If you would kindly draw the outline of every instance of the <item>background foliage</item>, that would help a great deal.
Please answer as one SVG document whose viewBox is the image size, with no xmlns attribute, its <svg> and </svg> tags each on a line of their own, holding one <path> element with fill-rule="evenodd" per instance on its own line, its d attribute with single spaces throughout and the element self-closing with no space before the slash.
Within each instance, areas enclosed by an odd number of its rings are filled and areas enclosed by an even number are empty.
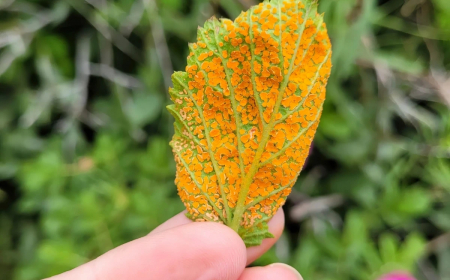
<svg viewBox="0 0 450 280">
<path fill-rule="evenodd" d="M 257 2 L 249 0 L 0 0 L 0 279 L 26 280 L 43 278 L 75 267 L 123 243 L 144 235 L 183 208 L 173 183 L 175 169 L 168 142 L 173 133 L 172 120 L 163 107 L 169 102 L 167 92 L 172 71 L 184 69 L 188 52 L 187 43 L 195 40 L 196 28 L 214 14 L 234 19 L 240 11 Z M 306 279 L 374 279 L 382 273 L 399 269 L 414 272 L 419 279 L 450 279 L 450 33 L 450 1 L 444 0 L 320 0 L 320 10 L 326 12 L 325 19 L 334 45 L 333 68 L 322 122 L 309 160 L 285 209 L 287 216 L 287 232 L 274 248 L 256 263 L 262 265 L 276 261 L 286 262 L 299 269 Z"/>
</svg>

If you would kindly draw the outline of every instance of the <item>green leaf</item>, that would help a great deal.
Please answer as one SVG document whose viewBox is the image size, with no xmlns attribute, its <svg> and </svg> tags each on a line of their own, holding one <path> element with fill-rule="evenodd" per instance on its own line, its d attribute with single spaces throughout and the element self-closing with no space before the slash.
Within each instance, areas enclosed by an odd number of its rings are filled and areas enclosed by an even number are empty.
<svg viewBox="0 0 450 280">
<path fill-rule="evenodd" d="M 375 60 L 382 63 L 386 63 L 390 68 L 401 72 L 413 74 L 417 75 L 423 73 L 424 69 L 424 63 L 415 57 L 411 59 L 406 58 L 403 54 L 399 53 L 389 52 L 378 52 L 376 56 Z"/>
<path fill-rule="evenodd" d="M 388 233 L 384 234 L 380 237 L 380 252 L 382 260 L 386 263 L 395 263 L 397 260 L 397 252 L 399 244 L 399 243 L 398 239 L 394 235 Z"/>
<path fill-rule="evenodd" d="M 189 45 L 190 51 L 186 72 L 177 72 L 172 76 L 174 87 L 168 90 L 175 105 L 167 107 L 175 118 L 175 134 L 171 143 L 177 165 L 177 175 L 176 182 L 180 196 L 189 213 L 189 217 L 196 221 L 212 221 L 224 223 L 239 233 L 248 246 L 258 245 L 268 235 L 266 223 L 284 203 L 303 166 L 320 120 L 327 82 L 331 69 L 331 46 L 322 15 L 317 14 L 317 1 L 305 0 L 272 0 L 260 4 L 241 14 L 235 21 L 211 19 L 198 29 L 197 42 Z"/>
<path fill-rule="evenodd" d="M 409 214 L 418 215 L 422 215 L 426 213 L 429 209 L 432 203 L 432 199 L 427 191 L 421 188 L 411 188 L 404 191 L 401 199 L 398 203 L 398 208 L 401 212 Z"/>
<path fill-rule="evenodd" d="M 400 262 L 406 267 L 410 270 L 412 270 L 415 264 L 420 257 L 425 253 L 426 245 L 426 240 L 420 235 L 416 233 L 410 233 L 407 237 L 399 251 L 398 256 Z"/>
<path fill-rule="evenodd" d="M 323 116 L 321 121 L 321 125 L 319 129 L 323 134 L 334 139 L 339 140 L 346 140 L 350 138 L 352 131 L 352 129 L 341 115 L 334 113 L 330 113 Z"/>
<path fill-rule="evenodd" d="M 16 174 L 19 169 L 19 167 L 17 163 L 11 162 L 4 163 L 0 162 L 0 179 L 7 179 L 11 178 Z"/>
<path fill-rule="evenodd" d="M 161 6 L 173 10 L 177 10 L 181 8 L 183 4 L 183 0 L 162 0 L 164 1 L 159 1 Z"/>
<path fill-rule="evenodd" d="M 36 43 L 36 50 L 40 55 L 48 57 L 55 66 L 57 66 L 59 71 L 69 77 L 73 75 L 73 67 L 72 62 L 70 59 L 68 47 L 67 42 L 62 38 L 58 36 L 50 35 L 39 37 Z"/>
<path fill-rule="evenodd" d="M 137 93 L 133 95 L 133 99 L 127 104 L 127 114 L 132 124 L 140 127 L 151 122 L 160 114 L 162 105 L 162 100 L 161 96 L 156 94 L 151 94 Z"/>
</svg>

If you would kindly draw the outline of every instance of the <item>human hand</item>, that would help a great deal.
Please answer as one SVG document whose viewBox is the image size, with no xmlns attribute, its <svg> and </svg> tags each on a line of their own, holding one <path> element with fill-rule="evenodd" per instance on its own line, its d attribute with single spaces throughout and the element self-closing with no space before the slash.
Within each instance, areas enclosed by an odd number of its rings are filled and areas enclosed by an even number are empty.
<svg viewBox="0 0 450 280">
<path fill-rule="evenodd" d="M 185 280 L 283 280 L 302 280 L 300 274 L 293 268 L 283 264 L 275 264 L 264 267 L 245 268 L 260 256 L 272 246 L 280 236 L 284 227 L 284 215 L 281 209 L 269 223 L 269 230 L 276 238 L 267 239 L 258 247 L 246 248 L 240 237 L 228 227 L 217 223 L 193 223 L 181 213 L 166 222 L 144 237 L 130 242 L 110 251 L 96 259 L 73 270 L 46 280 Z"/>
</svg>

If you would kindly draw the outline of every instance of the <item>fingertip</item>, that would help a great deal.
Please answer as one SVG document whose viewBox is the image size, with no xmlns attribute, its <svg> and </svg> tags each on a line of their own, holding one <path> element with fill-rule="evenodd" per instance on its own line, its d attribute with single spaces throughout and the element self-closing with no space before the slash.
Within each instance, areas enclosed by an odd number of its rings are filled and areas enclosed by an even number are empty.
<svg viewBox="0 0 450 280">
<path fill-rule="evenodd" d="M 292 267 L 285 264 L 280 263 L 276 263 L 265 267 L 254 267 L 245 269 L 244 271 L 238 280 L 271 280 L 275 279 L 290 280 L 303 280 L 302 276 Z"/>
<path fill-rule="evenodd" d="M 280 272 L 291 274 L 291 278 L 287 278 L 285 279 L 290 279 L 303 280 L 303 278 L 299 272 L 293 267 L 283 263 L 275 263 L 268 266 L 266 267 L 272 271 L 270 272 L 276 273 L 277 271 Z"/>
</svg>

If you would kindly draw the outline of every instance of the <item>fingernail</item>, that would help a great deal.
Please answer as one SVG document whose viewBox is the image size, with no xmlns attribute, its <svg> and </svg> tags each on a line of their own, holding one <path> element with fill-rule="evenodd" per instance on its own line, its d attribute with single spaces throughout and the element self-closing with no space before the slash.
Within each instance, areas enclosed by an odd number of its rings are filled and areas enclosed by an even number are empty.
<svg viewBox="0 0 450 280">
<path fill-rule="evenodd" d="M 289 270 L 296 276 L 298 280 L 303 280 L 303 279 L 299 272 L 294 268 L 286 264 L 282 263 L 275 263 L 268 266 L 271 267 L 281 267 Z"/>
</svg>

